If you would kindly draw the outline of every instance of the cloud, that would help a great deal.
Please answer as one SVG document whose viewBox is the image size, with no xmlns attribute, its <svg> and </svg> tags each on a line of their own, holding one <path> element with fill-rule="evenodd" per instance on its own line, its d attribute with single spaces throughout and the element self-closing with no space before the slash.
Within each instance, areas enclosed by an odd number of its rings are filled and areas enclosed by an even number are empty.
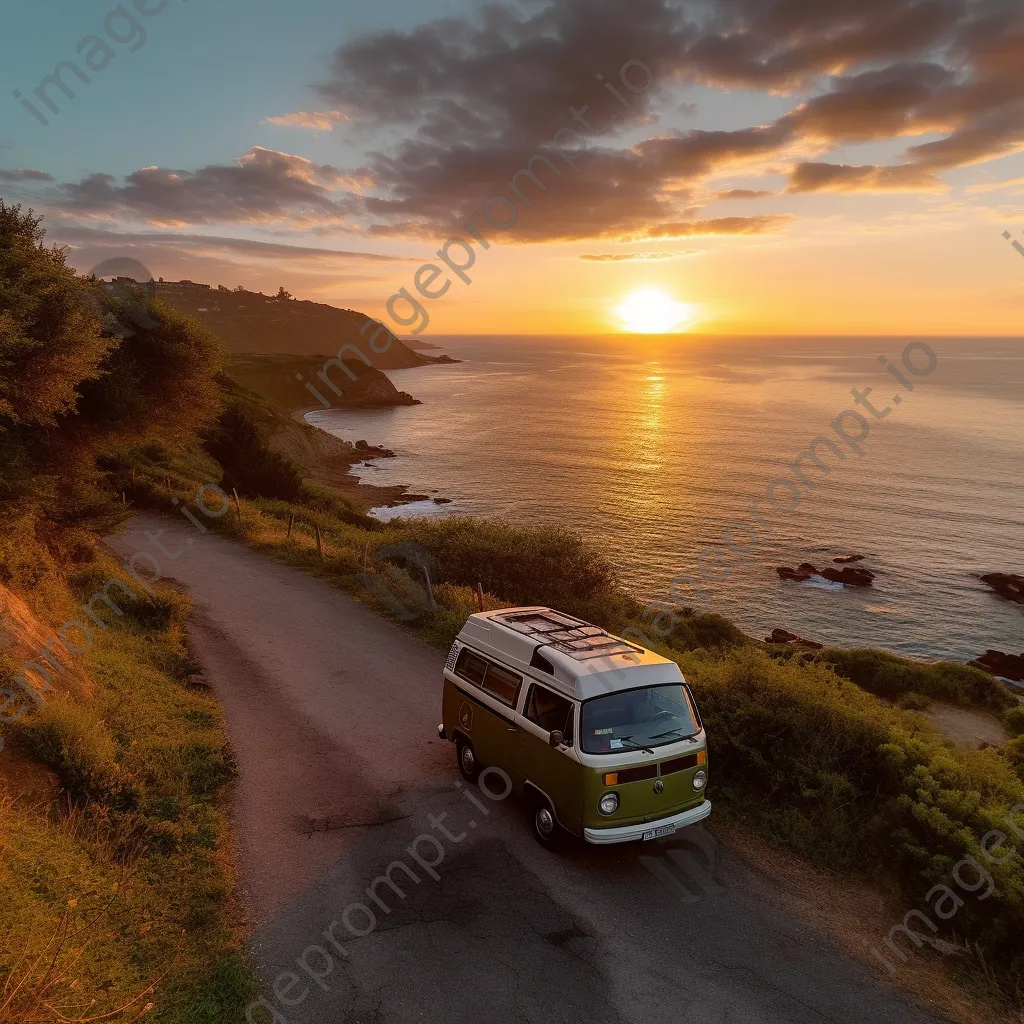
<svg viewBox="0 0 1024 1024">
<path fill-rule="evenodd" d="M 54 180 L 52 176 L 42 171 L 30 169 L 18 170 L 4 170 L 0 169 L 0 181 L 15 183 L 35 181 L 42 182 L 53 182 Z"/>
<path fill-rule="evenodd" d="M 271 123 L 326 130 L 341 116 L 377 134 L 363 166 L 345 170 L 257 147 L 232 165 L 213 165 L 191 171 L 145 168 L 120 181 L 101 173 L 53 190 L 61 207 L 84 217 L 131 217 L 162 226 L 244 223 L 358 232 L 370 237 L 444 237 L 462 228 L 490 196 L 514 197 L 515 221 L 500 237 L 517 242 L 654 238 L 695 233 L 697 224 L 723 225 L 722 234 L 778 230 L 784 221 L 750 218 L 693 221 L 693 204 L 706 197 L 707 182 L 734 174 L 754 177 L 793 164 L 788 192 L 933 192 L 941 189 L 941 172 L 1024 149 L 1024 12 L 1018 0 L 633 0 L 626 9 L 618 0 L 497 0 L 464 15 L 433 19 L 407 30 L 376 31 L 347 39 L 333 52 L 327 75 L 314 85 L 317 109 L 270 117 Z M 679 89 L 693 87 L 758 90 L 793 96 L 789 109 L 771 123 L 655 134 L 656 112 L 661 101 L 678 110 Z M 844 146 L 905 139 L 906 152 L 890 166 L 849 166 L 830 159 Z M 549 145 L 557 131 L 571 125 L 581 133 L 580 176 Z M 758 190 L 725 190 L 716 198 L 755 198 Z M 643 87 L 638 92 L 619 81 L 620 71 Z"/>
<path fill-rule="evenodd" d="M 791 193 L 836 192 L 860 192 L 871 193 L 894 192 L 946 192 L 947 187 L 942 180 L 926 169 L 914 165 L 884 166 L 863 165 L 857 166 L 822 163 L 801 163 L 792 171 L 787 191 Z"/>
<path fill-rule="evenodd" d="M 769 190 L 729 189 L 715 192 L 713 198 L 720 200 L 746 200 L 773 197 L 776 193 Z"/>
<path fill-rule="evenodd" d="M 603 135 L 590 141 L 585 178 L 561 182 L 557 193 L 527 208 L 503 237 L 518 240 L 633 237 L 644 222 L 657 231 L 678 224 L 702 181 L 734 168 L 763 173 L 771 160 L 808 161 L 844 145 L 940 133 L 945 137 L 913 145 L 897 166 L 869 171 L 800 171 L 797 190 L 868 191 L 936 191 L 936 171 L 1013 151 L 1024 144 L 1019 55 L 1024 45 L 1024 12 L 1009 0 L 700 0 L 682 6 L 669 0 L 634 0 L 625 17 L 619 0 L 536 0 L 492 3 L 472 14 L 429 21 L 409 30 L 372 33 L 347 41 L 333 55 L 329 76 L 314 86 L 323 101 L 350 112 L 354 121 L 399 131 L 403 140 L 369 156 L 376 191 L 363 208 L 375 235 L 456 231 L 487 197 L 507 190 L 509 179 L 577 110 Z M 678 132 L 615 148 L 620 126 L 608 124 L 613 112 L 642 121 L 653 117 L 652 97 L 665 98 L 673 87 L 691 84 L 803 94 L 776 122 L 724 131 Z M 645 95 L 629 95 L 629 114 L 592 83 L 598 73 L 613 82 L 618 67 L 641 59 L 652 71 L 655 87 Z M 744 190 L 731 190 L 720 198 L 755 198 Z"/>
<path fill-rule="evenodd" d="M 319 131 L 331 131 L 335 125 L 348 122 L 350 118 L 340 111 L 332 110 L 328 111 L 299 111 L 265 118 L 264 122 L 286 127 L 296 127 Z"/>
<path fill-rule="evenodd" d="M 59 242 L 80 248 L 85 245 L 109 248 L 125 252 L 140 246 L 179 249 L 193 253 L 233 253 L 262 259 L 312 262 L 330 264 L 340 261 L 413 262 L 420 258 L 358 251 L 293 245 L 259 240 L 211 235 L 162 231 L 158 232 L 130 232 L 114 231 L 58 222 L 55 226 L 49 227 L 48 234 Z"/>
<path fill-rule="evenodd" d="M 778 232 L 796 218 L 789 215 L 764 215 L 749 217 L 730 217 L 660 225 L 645 232 L 645 238 L 689 237 L 703 235 L 745 235 Z"/>
<path fill-rule="evenodd" d="M 60 185 L 54 197 L 54 205 L 64 212 L 94 218 L 139 220 L 155 226 L 176 227 L 199 224 L 232 223 L 265 224 L 279 221 L 296 228 L 312 224 L 344 226 L 354 208 L 356 189 L 367 183 L 369 179 L 349 176 L 331 165 L 322 165 L 300 156 L 255 147 L 231 165 L 211 165 L 192 171 L 149 167 L 130 173 L 121 183 L 111 174 L 91 174 L 79 182 Z"/>
<path fill-rule="evenodd" d="M 627 253 L 583 254 L 578 257 L 582 261 L 605 262 L 659 261 L 669 260 L 696 254 L 703 250 L 694 249 L 653 252 Z"/>
<path fill-rule="evenodd" d="M 1014 179 L 998 182 L 982 183 L 970 186 L 965 191 L 970 194 L 979 194 L 1024 186 L 1024 177 L 1019 177 Z"/>
</svg>

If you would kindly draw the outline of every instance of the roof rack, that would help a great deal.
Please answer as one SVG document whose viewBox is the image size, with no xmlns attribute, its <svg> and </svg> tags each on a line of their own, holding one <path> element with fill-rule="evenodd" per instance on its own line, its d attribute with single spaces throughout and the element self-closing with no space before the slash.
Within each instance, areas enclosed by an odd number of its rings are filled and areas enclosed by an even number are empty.
<svg viewBox="0 0 1024 1024">
<path fill-rule="evenodd" d="M 631 653 L 642 653 L 642 648 L 614 637 L 601 628 L 564 613 L 548 610 L 500 614 L 492 617 L 519 633 L 538 640 L 539 644 L 551 647 L 572 657 L 577 660 Z"/>
</svg>

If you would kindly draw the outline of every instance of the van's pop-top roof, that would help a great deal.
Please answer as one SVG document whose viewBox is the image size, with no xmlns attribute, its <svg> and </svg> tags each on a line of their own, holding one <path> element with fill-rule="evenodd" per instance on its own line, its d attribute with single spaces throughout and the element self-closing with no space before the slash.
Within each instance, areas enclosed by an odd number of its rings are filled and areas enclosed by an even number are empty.
<svg viewBox="0 0 1024 1024">
<path fill-rule="evenodd" d="M 466 644 L 507 664 L 515 665 L 527 674 L 581 700 L 613 692 L 666 683 L 684 682 L 683 676 L 676 664 L 636 644 L 627 641 L 581 619 L 546 607 L 522 607 L 472 614 L 460 633 L 447 667 L 453 669 L 458 647 Z"/>
</svg>

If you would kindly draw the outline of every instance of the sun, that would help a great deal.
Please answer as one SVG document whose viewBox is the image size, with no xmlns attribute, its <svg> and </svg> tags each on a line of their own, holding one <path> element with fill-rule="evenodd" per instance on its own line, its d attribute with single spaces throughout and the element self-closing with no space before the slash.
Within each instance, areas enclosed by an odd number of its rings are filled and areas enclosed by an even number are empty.
<svg viewBox="0 0 1024 1024">
<path fill-rule="evenodd" d="M 624 330 L 635 333 L 663 334 L 690 324 L 695 318 L 696 307 L 690 304 L 677 302 L 662 290 L 656 287 L 649 287 L 632 292 L 616 309 L 617 319 Z"/>
</svg>

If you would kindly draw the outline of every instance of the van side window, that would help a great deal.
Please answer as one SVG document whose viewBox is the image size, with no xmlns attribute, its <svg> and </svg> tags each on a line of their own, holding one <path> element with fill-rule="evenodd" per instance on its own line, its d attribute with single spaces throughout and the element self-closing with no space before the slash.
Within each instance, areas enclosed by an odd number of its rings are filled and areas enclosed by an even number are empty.
<svg viewBox="0 0 1024 1024">
<path fill-rule="evenodd" d="M 573 741 L 573 706 L 571 701 L 538 685 L 534 684 L 531 689 L 525 710 L 525 718 L 547 731 L 562 730 L 565 744 L 571 745 Z"/>
<path fill-rule="evenodd" d="M 456 674 L 477 686 L 509 707 L 516 707 L 519 691 L 522 681 L 522 677 L 486 660 L 467 648 L 463 648 L 458 657 L 454 670 Z"/>
<path fill-rule="evenodd" d="M 467 648 L 463 648 L 459 655 L 454 671 L 458 675 L 479 686 L 482 685 L 487 666 L 487 662 Z"/>
<path fill-rule="evenodd" d="M 481 688 L 510 707 L 515 707 L 522 681 L 522 677 L 503 668 L 493 663 L 488 662 L 485 676 Z"/>
</svg>

